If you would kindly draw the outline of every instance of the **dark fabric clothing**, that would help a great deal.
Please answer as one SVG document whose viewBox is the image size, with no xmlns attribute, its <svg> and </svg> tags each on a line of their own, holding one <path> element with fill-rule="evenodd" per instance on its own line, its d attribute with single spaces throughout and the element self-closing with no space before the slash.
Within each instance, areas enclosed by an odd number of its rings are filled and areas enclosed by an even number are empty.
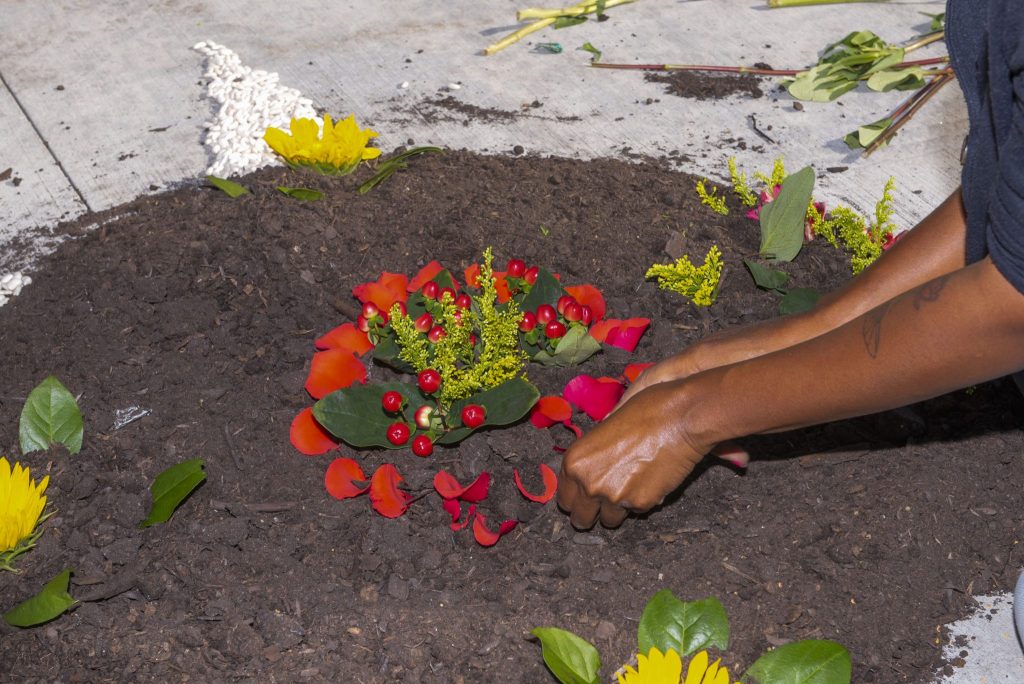
<svg viewBox="0 0 1024 684">
<path fill-rule="evenodd" d="M 966 259 L 970 264 L 990 255 L 997 268 L 1019 291 L 1024 292 L 1024 0 L 947 0 L 946 39 L 952 64 L 966 99 L 969 118 L 968 148 L 962 175 L 962 189 L 967 221 Z"/>
</svg>

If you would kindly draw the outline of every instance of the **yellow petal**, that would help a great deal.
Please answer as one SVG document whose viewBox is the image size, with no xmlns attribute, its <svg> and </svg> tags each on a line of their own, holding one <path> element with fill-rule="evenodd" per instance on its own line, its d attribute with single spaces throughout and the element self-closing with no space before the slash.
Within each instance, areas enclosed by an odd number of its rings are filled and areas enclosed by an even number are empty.
<svg viewBox="0 0 1024 684">
<path fill-rule="evenodd" d="M 686 678 L 684 684 L 702 684 L 705 673 L 708 668 L 709 657 L 706 650 L 700 652 L 693 657 L 688 665 Z"/>
</svg>

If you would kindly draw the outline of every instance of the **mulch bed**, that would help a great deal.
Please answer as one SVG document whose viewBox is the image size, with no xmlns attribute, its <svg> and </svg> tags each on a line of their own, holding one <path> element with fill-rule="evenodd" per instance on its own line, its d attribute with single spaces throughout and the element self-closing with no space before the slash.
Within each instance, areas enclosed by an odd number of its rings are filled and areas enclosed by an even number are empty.
<svg viewBox="0 0 1024 684">
<path fill-rule="evenodd" d="M 363 460 L 367 473 L 384 461 L 395 461 L 413 492 L 426 493 L 401 519 L 382 519 L 364 499 L 336 502 L 322 488 L 329 457 L 303 457 L 288 444 L 290 420 L 311 402 L 302 389 L 316 338 L 357 312 L 350 288 L 386 271 L 412 273 L 434 257 L 459 272 L 493 244 L 499 265 L 512 256 L 549 267 L 570 284 L 588 282 L 603 289 L 613 317 L 646 316 L 655 321 L 633 355 L 611 348 L 575 370 L 531 369 L 542 393 L 558 392 L 575 373 L 618 375 L 627 362 L 656 360 L 715 330 L 776 316 L 778 296 L 755 289 L 740 259 L 757 252 L 758 227 L 737 209 L 722 218 L 696 203 L 692 177 L 648 165 L 532 158 L 490 158 L 455 152 L 424 158 L 364 197 L 351 192 L 359 178 L 327 179 L 274 168 L 241 179 L 253 193 L 236 200 L 208 187 L 192 187 L 148 197 L 65 228 L 76 237 L 38 267 L 33 285 L 0 312 L 0 448 L 17 455 L 17 419 L 29 389 L 52 372 L 79 397 L 87 428 L 82 453 L 38 452 L 22 458 L 37 473 L 50 472 L 53 515 L 37 548 L 20 559 L 21 575 L 0 574 L 0 609 L 9 609 L 66 567 L 74 567 L 71 592 L 83 602 L 69 614 L 36 629 L 16 630 L 0 623 L 0 679 L 7 681 L 178 681 L 551 682 L 529 630 L 539 625 L 570 628 L 599 646 L 608 673 L 633 656 L 636 623 L 646 599 L 664 587 L 685 599 L 719 596 L 732 620 L 729 666 L 747 666 L 767 647 L 802 638 L 833 638 L 850 648 L 856 682 L 929 682 L 943 665 L 944 624 L 971 612 L 971 595 L 1010 588 L 1020 564 L 1021 401 L 1011 383 L 999 381 L 890 413 L 749 440 L 755 459 L 745 473 L 710 459 L 663 508 L 612 531 L 575 532 L 555 506 L 524 501 L 512 484 L 513 467 L 537 490 L 537 463 L 556 466 L 571 433 L 523 425 L 479 434 L 422 460 L 406 452 L 340 452 Z M 468 530 L 454 534 L 429 483 L 439 467 L 466 481 L 483 469 L 495 477 L 485 509 L 491 522 L 515 516 L 522 524 L 491 549 L 477 546 Z M 720 246 L 727 265 L 719 302 L 700 310 L 641 278 L 647 267 L 684 251 L 699 261 L 712 243 Z M 207 481 L 164 525 L 142 530 L 152 477 L 170 465 L 195 457 L 206 459 Z M 832 287 L 850 276 L 843 256 L 819 240 L 786 267 L 794 286 Z M 276 192 L 277 184 L 324 189 L 324 200 L 305 204 Z M 114 430 L 116 411 L 135 405 L 152 413 Z"/>
</svg>

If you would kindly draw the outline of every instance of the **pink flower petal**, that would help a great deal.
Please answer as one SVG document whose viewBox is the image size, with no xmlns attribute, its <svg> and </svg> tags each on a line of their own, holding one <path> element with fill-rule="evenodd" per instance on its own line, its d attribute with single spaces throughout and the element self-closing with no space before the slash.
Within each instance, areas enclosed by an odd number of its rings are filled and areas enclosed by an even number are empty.
<svg viewBox="0 0 1024 684">
<path fill-rule="evenodd" d="M 573 405 L 586 413 L 592 420 L 599 421 L 604 419 L 612 410 L 618 402 L 626 388 L 617 380 L 612 378 L 596 378 L 582 373 L 567 383 L 563 392 L 563 397 Z"/>
</svg>

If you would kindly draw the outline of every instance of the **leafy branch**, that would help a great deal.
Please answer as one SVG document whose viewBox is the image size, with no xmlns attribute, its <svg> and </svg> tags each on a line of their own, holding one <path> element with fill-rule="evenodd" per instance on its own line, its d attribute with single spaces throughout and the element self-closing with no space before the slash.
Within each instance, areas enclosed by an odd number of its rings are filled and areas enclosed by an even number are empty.
<svg viewBox="0 0 1024 684">
<path fill-rule="evenodd" d="M 633 2 L 636 0 L 584 0 L 574 5 L 556 9 L 528 8 L 517 12 L 517 21 L 530 21 L 530 23 L 487 47 L 483 50 L 483 55 L 492 55 L 506 48 L 533 33 L 551 26 L 557 29 L 572 26 L 586 21 L 589 15 L 603 16 L 605 10 L 620 5 Z"/>
</svg>

